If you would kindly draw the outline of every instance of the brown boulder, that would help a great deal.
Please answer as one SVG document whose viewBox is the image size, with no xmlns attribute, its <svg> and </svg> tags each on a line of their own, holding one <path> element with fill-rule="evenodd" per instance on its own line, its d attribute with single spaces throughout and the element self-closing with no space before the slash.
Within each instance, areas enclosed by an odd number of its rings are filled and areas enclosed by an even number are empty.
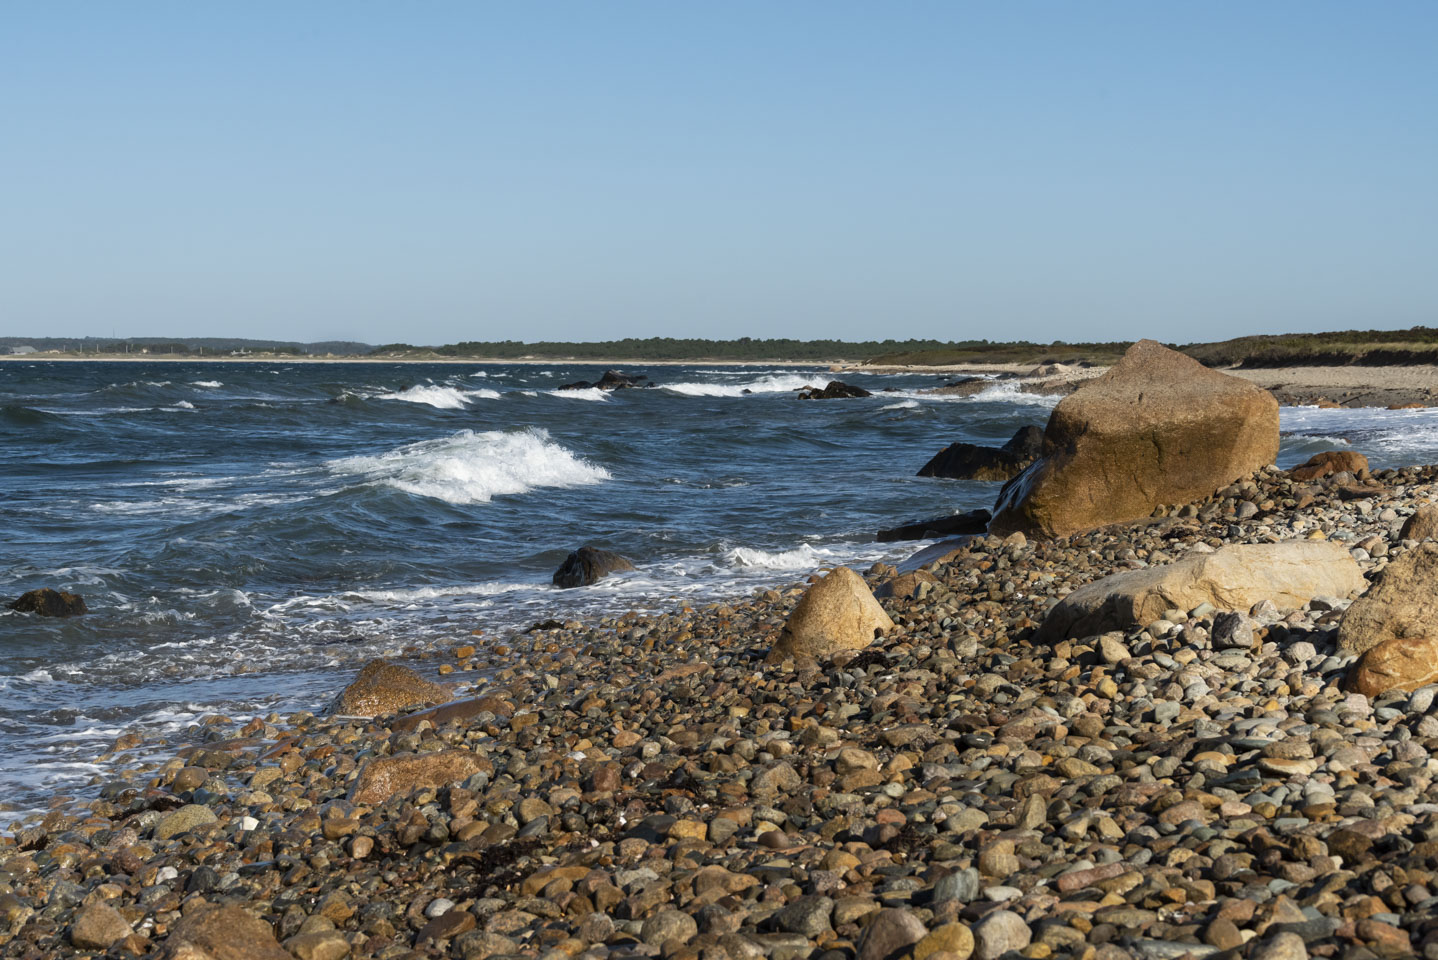
<svg viewBox="0 0 1438 960">
<path fill-rule="evenodd" d="M 1430 636 L 1438 623 L 1438 542 L 1429 540 L 1421 543 L 1390 562 L 1384 569 L 1378 581 L 1351 605 L 1339 623 L 1338 648 L 1341 653 L 1362 653 L 1392 639 Z"/>
<path fill-rule="evenodd" d="M 1400 539 L 1423 540 L 1438 539 L 1438 508 L 1431 504 L 1421 504 L 1405 522 L 1400 532 Z"/>
<path fill-rule="evenodd" d="M 113 907 L 101 900 L 83 908 L 76 918 L 68 934 L 72 945 L 83 950 L 106 950 L 113 944 L 130 936 L 133 931 L 130 923 Z"/>
<path fill-rule="evenodd" d="M 1316 596 L 1347 597 L 1366 585 L 1360 567 L 1341 544 L 1327 541 L 1289 541 L 1275 544 L 1234 544 L 1207 554 L 1197 554 L 1171 564 L 1118 573 L 1077 588 L 1052 608 L 1039 630 L 1040 638 L 1085 636 L 1150 624 L 1169 609 L 1190 610 L 1206 602 L 1221 610 L 1246 611 L 1261 600 L 1270 600 L 1280 609 L 1297 609 Z"/>
<path fill-rule="evenodd" d="M 635 570 L 633 563 L 621 555 L 586 545 L 568 555 L 564 562 L 552 577 L 553 586 L 568 589 L 591 585 L 604 577 L 614 573 Z"/>
<path fill-rule="evenodd" d="M 360 771 L 351 787 L 350 798 L 356 804 L 379 805 L 395 794 L 419 788 L 439 788 L 463 781 L 477 773 L 493 773 L 493 764 L 486 758 L 466 750 L 455 749 L 436 752 L 383 757 L 370 760 Z"/>
<path fill-rule="evenodd" d="M 9 609 L 23 613 L 34 613 L 41 616 L 54 617 L 68 617 L 88 613 L 85 602 L 80 595 L 43 588 L 27 592 L 9 605 Z"/>
<path fill-rule="evenodd" d="M 791 614 L 769 656 L 771 663 L 790 657 L 815 659 L 828 656 L 840 650 L 862 649 L 895 626 L 893 622 L 878 603 L 862 578 L 848 567 L 837 567 L 811 587 L 801 598 Z"/>
<path fill-rule="evenodd" d="M 1399 637 L 1385 641 L 1366 651 L 1355 665 L 1351 680 L 1352 688 L 1370 698 L 1375 698 L 1385 692 L 1394 689 L 1411 692 L 1421 687 L 1438 682 L 1438 641 L 1425 637 Z"/>
<path fill-rule="evenodd" d="M 1278 450 L 1278 406 L 1271 394 L 1249 382 L 1202 367 L 1198 362 L 1150 340 L 1138 341 L 1106 374 L 1084 383 L 1056 406 L 1045 429 L 1044 456 L 1011 481 L 1002 490 L 989 531 L 1000 535 L 1017 531 L 1055 538 L 1110 524 L 1145 519 L 1158 505 L 1190 503 L 1272 462 Z"/>
<path fill-rule="evenodd" d="M 169 960 L 293 960 L 292 956 L 277 941 L 269 924 L 236 905 L 201 906 L 184 916 L 171 930 L 166 940 L 163 956 Z"/>
<path fill-rule="evenodd" d="M 451 692 L 448 686 L 426 680 L 412 669 L 378 660 L 367 663 L 356 679 L 337 698 L 332 712 L 338 715 L 371 718 L 393 713 L 410 706 L 443 704 L 451 700 Z"/>
<path fill-rule="evenodd" d="M 917 595 L 921 584 L 926 583 L 932 584 L 937 582 L 937 578 L 925 571 L 920 570 L 899 575 L 886 581 L 875 590 L 873 596 L 880 599 L 890 598 L 911 599 Z"/>
<path fill-rule="evenodd" d="M 1357 476 L 1360 472 L 1368 469 L 1369 465 L 1366 456 L 1355 451 L 1347 450 L 1327 451 L 1316 454 L 1303 464 L 1289 471 L 1291 479 L 1302 481 L 1309 481 L 1344 472 Z"/>
</svg>

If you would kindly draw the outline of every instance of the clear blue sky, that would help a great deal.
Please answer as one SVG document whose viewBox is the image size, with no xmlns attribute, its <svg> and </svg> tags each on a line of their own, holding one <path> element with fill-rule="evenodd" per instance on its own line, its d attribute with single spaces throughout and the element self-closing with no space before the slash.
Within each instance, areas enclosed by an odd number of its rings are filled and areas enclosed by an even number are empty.
<svg viewBox="0 0 1438 960">
<path fill-rule="evenodd" d="M 1200 340 L 1286 330 L 1438 324 L 1438 3 L 1091 3 L 827 2 L 310 3 L 63 2 L 6 3 L 0 26 L 0 334 L 235 336 L 439 343 L 463 339 L 604 339 L 626 335 Z"/>
</svg>

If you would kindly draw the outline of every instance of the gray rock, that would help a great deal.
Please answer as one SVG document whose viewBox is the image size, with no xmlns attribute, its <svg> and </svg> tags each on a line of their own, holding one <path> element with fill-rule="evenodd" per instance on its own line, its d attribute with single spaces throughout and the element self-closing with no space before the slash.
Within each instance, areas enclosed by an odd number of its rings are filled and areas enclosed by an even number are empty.
<svg viewBox="0 0 1438 960">
<path fill-rule="evenodd" d="M 659 946 L 670 940 L 678 940 L 683 943 L 688 942 L 698 935 L 697 923 L 691 916 L 674 909 L 664 909 L 643 921 L 639 936 L 643 942 L 652 946 Z"/>
<path fill-rule="evenodd" d="M 974 867 L 956 871 L 940 879 L 933 887 L 933 902 L 938 903 L 952 900 L 968 903 L 974 901 L 980 893 L 981 885 L 978 871 Z"/>
<path fill-rule="evenodd" d="M 866 927 L 857 954 L 857 960 L 895 960 L 905 954 L 926 935 L 927 929 L 924 923 L 914 914 L 902 909 L 883 909 L 877 913 Z"/>
<path fill-rule="evenodd" d="M 1308 960 L 1309 955 L 1302 937 L 1292 932 L 1283 932 L 1265 940 L 1250 954 L 1251 960 Z"/>
<path fill-rule="evenodd" d="M 1030 944 L 1032 935 L 1027 923 L 1015 912 L 1000 909 L 989 914 L 972 929 L 976 943 L 974 957 L 978 960 L 996 960 L 1005 953 L 1012 950 L 1022 950 Z"/>
<path fill-rule="evenodd" d="M 831 929 L 831 917 L 833 909 L 833 900 L 826 896 L 810 896 L 800 897 L 780 910 L 772 919 L 780 931 L 800 934 L 811 939 L 816 938 L 820 933 Z"/>
</svg>

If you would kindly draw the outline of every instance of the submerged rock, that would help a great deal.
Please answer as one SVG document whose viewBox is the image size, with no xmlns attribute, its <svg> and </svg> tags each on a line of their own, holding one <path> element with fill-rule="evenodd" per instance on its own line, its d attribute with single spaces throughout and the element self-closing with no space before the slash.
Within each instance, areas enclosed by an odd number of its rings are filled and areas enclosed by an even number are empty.
<svg viewBox="0 0 1438 960">
<path fill-rule="evenodd" d="M 66 617 L 84 614 L 88 612 L 84 599 L 77 594 L 57 591 L 48 587 L 27 592 L 9 605 L 9 609 L 24 613 L 34 613 L 41 616 L 54 617 Z"/>
<path fill-rule="evenodd" d="M 1086 382 L 1056 406 L 1045 430 L 1044 455 L 1001 490 L 990 532 L 1060 537 L 1114 523 L 1135 521 L 1149 516 L 1158 505 L 1191 503 L 1272 462 L 1278 448 L 1278 406 L 1271 394 L 1246 381 L 1204 368 L 1198 362 L 1148 339 L 1133 345 L 1122 360 L 1098 378 Z"/>
<path fill-rule="evenodd" d="M 1207 603 L 1220 610 L 1246 611 L 1265 599 L 1280 609 L 1297 609 L 1316 596 L 1346 597 L 1366 585 L 1359 565 L 1341 544 L 1322 541 L 1292 541 L 1273 544 L 1236 544 L 1170 564 L 1114 574 L 1078 588 L 1058 603 L 1044 620 L 1039 634 L 1047 638 L 1090 635 L 1149 624 L 1171 609 L 1189 611 Z"/>
<path fill-rule="evenodd" d="M 635 570 L 634 564 L 619 554 L 586 545 L 569 555 L 552 577 L 553 586 L 567 589 L 591 585 L 604 577 L 614 573 Z"/>
<path fill-rule="evenodd" d="M 893 628 L 894 624 L 859 575 L 847 567 L 837 567 L 807 590 L 794 609 L 769 655 L 771 662 L 789 657 L 818 659 L 842 650 L 862 649 Z"/>
</svg>

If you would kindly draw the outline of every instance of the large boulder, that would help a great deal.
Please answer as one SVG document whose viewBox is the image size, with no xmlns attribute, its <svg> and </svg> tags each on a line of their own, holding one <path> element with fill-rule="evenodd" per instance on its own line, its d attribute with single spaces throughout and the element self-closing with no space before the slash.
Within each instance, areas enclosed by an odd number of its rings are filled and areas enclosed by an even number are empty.
<svg viewBox="0 0 1438 960">
<path fill-rule="evenodd" d="M 1412 637 L 1397 637 L 1382 642 L 1366 651 L 1354 666 L 1351 680 L 1353 689 L 1372 699 L 1390 690 L 1413 691 L 1430 684 L 1438 683 L 1438 641 L 1425 636 Z"/>
<path fill-rule="evenodd" d="M 1190 503 L 1272 462 L 1278 450 L 1278 405 L 1270 393 L 1246 381 L 1204 368 L 1198 362 L 1150 340 L 1138 341 L 1106 374 L 1084 383 L 1055 407 L 1045 430 L 1043 456 L 1003 488 L 989 532 L 1005 534 L 1017 531 L 1056 538 L 1110 524 L 1145 519 L 1158 505 Z"/>
<path fill-rule="evenodd" d="M 277 942 L 271 925 L 235 904 L 219 906 L 201 904 L 188 912 L 172 927 L 165 941 L 163 956 L 169 960 L 293 960 L 292 956 Z"/>
<path fill-rule="evenodd" d="M 809 588 L 796 605 L 770 654 L 771 662 L 791 658 L 818 659 L 842 650 L 862 649 L 894 627 L 894 623 L 876 600 L 862 577 L 847 567 L 837 567 Z"/>
<path fill-rule="evenodd" d="M 489 759 L 467 750 L 452 749 L 439 751 L 380 757 L 371 760 L 362 767 L 351 786 L 350 798 L 354 803 L 368 805 L 382 804 L 392 796 L 419 788 L 437 789 L 464 781 L 478 773 L 493 774 L 493 764 Z"/>
<path fill-rule="evenodd" d="M 1438 507 L 1426 503 L 1418 506 L 1414 513 L 1404 522 L 1400 532 L 1400 539 L 1424 540 L 1438 539 Z"/>
<path fill-rule="evenodd" d="M 876 538 L 879 542 L 887 542 L 982 534 L 987 528 L 990 515 L 987 510 L 979 509 L 963 513 L 913 522 L 878 532 Z"/>
<path fill-rule="evenodd" d="M 48 588 L 42 588 L 25 593 L 9 605 L 9 609 L 24 613 L 34 613 L 41 616 L 54 617 L 68 617 L 87 613 L 87 607 L 82 597 L 76 594 L 58 591 Z"/>
<path fill-rule="evenodd" d="M 1351 605 L 1340 622 L 1338 633 L 1338 649 L 1344 653 L 1362 653 L 1392 639 L 1438 636 L 1438 542 L 1426 540 L 1393 560 L 1386 566 L 1377 582 Z"/>
<path fill-rule="evenodd" d="M 332 707 L 332 713 L 344 716 L 371 718 L 394 713 L 409 706 L 427 706 L 446 703 L 453 698 L 449 686 L 427 680 L 412 669 L 380 660 L 374 660 L 365 665 L 356 679 L 342 691 Z"/>
<path fill-rule="evenodd" d="M 917 476 L 997 482 L 1011 479 L 1041 455 L 1043 447 L 1043 430 L 1035 426 L 1022 427 L 1001 449 L 960 442 L 951 444 L 932 457 L 918 472 Z"/>
<path fill-rule="evenodd" d="M 634 565 L 626 558 L 618 554 L 586 545 L 568 555 L 564 562 L 552 577 L 553 586 L 566 589 L 591 585 L 606 576 L 619 572 L 634 570 Z"/>
<path fill-rule="evenodd" d="M 1064 637 L 1087 636 L 1146 625 L 1160 618 L 1169 609 L 1188 611 L 1207 602 L 1221 610 L 1247 611 L 1264 599 L 1281 609 L 1297 609 L 1316 596 L 1346 597 L 1364 588 L 1366 582 L 1357 563 L 1341 544 L 1325 541 L 1290 541 L 1271 544 L 1235 544 L 1169 564 L 1114 574 L 1078 588 L 1055 605 L 1042 624 L 1038 635 L 1047 643 Z"/>
</svg>

